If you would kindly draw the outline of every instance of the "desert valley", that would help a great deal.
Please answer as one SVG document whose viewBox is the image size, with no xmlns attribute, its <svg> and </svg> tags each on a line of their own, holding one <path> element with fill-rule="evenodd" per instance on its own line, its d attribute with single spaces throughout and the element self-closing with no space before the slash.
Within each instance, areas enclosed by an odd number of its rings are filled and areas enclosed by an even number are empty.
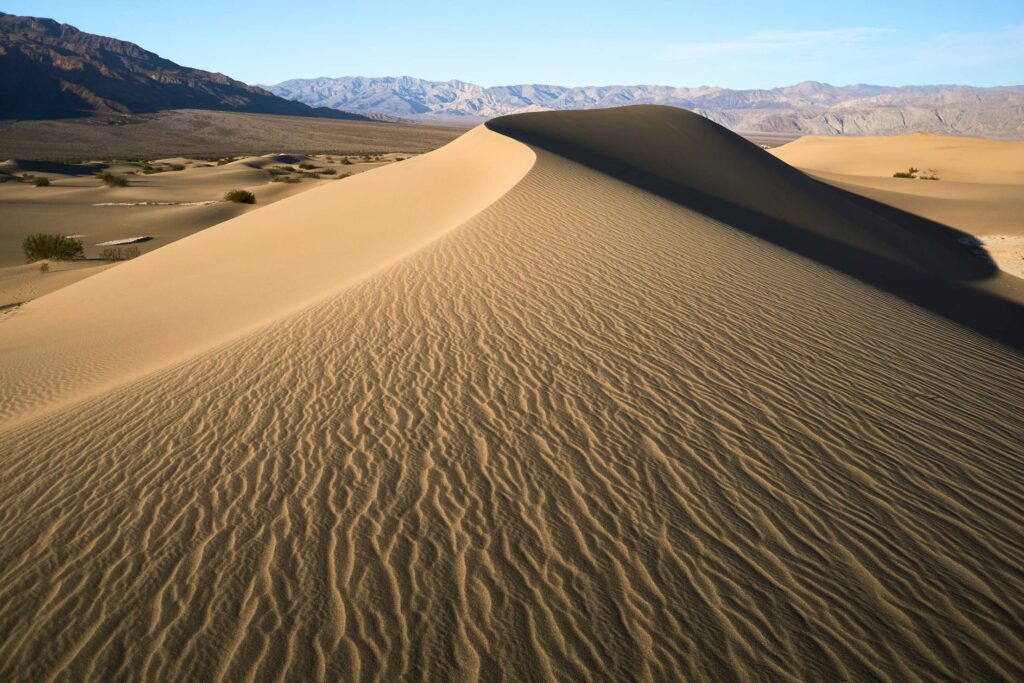
<svg viewBox="0 0 1024 683">
<path fill-rule="evenodd" d="M 1010 681 L 1024 679 L 1024 158 L 1016 89 L 984 97 L 983 114 L 958 118 L 1002 131 L 987 137 L 899 129 L 860 136 L 727 128 L 718 114 L 650 102 L 620 106 L 538 106 L 470 119 L 408 117 L 390 94 L 387 107 L 338 111 L 323 93 L 297 102 L 218 74 L 182 67 L 135 45 L 46 20 L 0 14 L 0 86 L 13 95 L 0 126 L 0 680 L 561 680 Z M 863 101 L 860 122 L 891 121 L 892 102 Z M 807 127 L 829 115 L 786 101 L 786 114 Z M 508 107 L 507 92 L 475 95 Z"/>
</svg>

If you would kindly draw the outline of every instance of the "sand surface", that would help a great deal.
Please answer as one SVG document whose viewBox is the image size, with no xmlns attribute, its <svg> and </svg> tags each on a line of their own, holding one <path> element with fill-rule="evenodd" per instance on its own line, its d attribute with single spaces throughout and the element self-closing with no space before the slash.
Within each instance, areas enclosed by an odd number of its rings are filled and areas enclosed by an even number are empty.
<svg viewBox="0 0 1024 683">
<path fill-rule="evenodd" d="M 408 158 L 408 152 L 368 155 L 322 155 L 270 154 L 253 157 L 228 157 L 218 161 L 184 158 L 152 159 L 146 162 L 98 161 L 73 164 L 17 160 L 0 161 L 0 219 L 0 306 L 20 304 L 99 272 L 112 265 L 100 259 L 103 243 L 143 235 L 152 239 L 134 245 L 144 254 L 211 226 L 304 191 L 395 162 L 396 158 Z M 21 240 L 33 233 L 76 235 L 84 244 L 86 261 L 51 265 L 49 273 L 26 267 Z M 255 206 L 224 201 L 224 193 L 233 189 L 251 190 L 257 198 Z M 95 174 L 108 172 L 128 179 L 128 187 L 107 187 Z M 48 179 L 50 186 L 36 188 L 30 180 L 39 177 Z M 295 182 L 272 182 L 278 177 L 288 177 Z M 147 167 L 163 171 L 147 174 L 142 171 Z M 320 178 L 309 177 L 309 172 L 320 174 Z"/>
<path fill-rule="evenodd" d="M 0 678 L 196 680 L 1018 680 L 1024 677 L 1024 591 L 1023 337 L 1008 278 L 947 243 L 954 233 L 892 217 L 788 168 L 757 148 L 684 111 L 637 107 L 611 111 L 524 115 L 497 120 L 435 153 L 276 203 L 30 303 L 0 321 L 0 382 L 6 421 L 0 439 Z M 114 322 L 113 292 L 128 293 L 132 314 Z M 146 363 L 180 352 L 178 363 L 142 373 Z M 60 335 L 55 319 L 67 316 L 81 333 Z M 935 288 L 956 300 L 953 308 L 927 297 Z M 238 233 L 251 236 L 253 250 L 236 254 Z M 161 347 L 151 328 L 175 338 Z"/>
<path fill-rule="evenodd" d="M 771 150 L 775 156 L 835 186 L 943 224 L 957 228 L 978 238 L 1001 270 L 1024 279 L 1024 141 L 1001 141 L 919 134 L 883 137 L 832 137 L 810 136 Z M 938 181 L 891 177 L 895 171 L 907 171 L 910 165 L 921 170 L 917 175 L 938 176 Z"/>
</svg>

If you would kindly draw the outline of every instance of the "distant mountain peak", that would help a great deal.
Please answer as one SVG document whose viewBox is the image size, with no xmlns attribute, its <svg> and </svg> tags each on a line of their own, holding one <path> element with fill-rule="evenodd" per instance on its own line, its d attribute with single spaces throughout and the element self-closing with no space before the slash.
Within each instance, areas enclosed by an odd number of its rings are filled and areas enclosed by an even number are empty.
<svg viewBox="0 0 1024 683">
<path fill-rule="evenodd" d="M 83 32 L 73 26 L 50 19 L 0 13 L 0 118 L 62 118 L 101 113 L 142 113 L 170 109 L 191 108 L 367 120 L 374 117 L 331 109 L 317 109 L 301 103 L 284 99 L 262 88 L 248 85 L 221 74 L 181 66 L 133 43 Z"/>
<path fill-rule="evenodd" d="M 545 84 L 527 84 L 487 87 L 459 80 L 433 81 L 404 76 L 398 77 L 355 77 L 296 79 L 265 87 L 272 93 L 314 106 L 322 106 L 366 113 L 379 113 L 416 119 L 475 122 L 507 114 L 550 109 L 585 109 L 636 104 L 662 104 L 692 110 L 730 128 L 747 132 L 798 134 L 873 134 L 908 133 L 918 129 L 944 134 L 1024 139 L 1024 87 L 978 88 L 963 86 L 913 86 L 897 87 L 862 84 L 843 86 L 808 80 L 789 86 L 766 89 L 736 90 L 712 86 L 684 87 L 653 85 L 622 85 L 567 87 Z"/>
</svg>

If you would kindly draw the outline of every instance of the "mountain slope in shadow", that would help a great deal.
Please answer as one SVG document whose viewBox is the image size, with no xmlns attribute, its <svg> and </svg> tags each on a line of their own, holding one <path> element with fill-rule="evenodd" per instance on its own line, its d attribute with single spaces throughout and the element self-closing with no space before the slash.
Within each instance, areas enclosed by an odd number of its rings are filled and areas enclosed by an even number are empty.
<svg viewBox="0 0 1024 683">
<path fill-rule="evenodd" d="M 221 74 L 181 66 L 129 42 L 83 32 L 72 26 L 49 19 L 0 14 L 0 119 L 37 119 L 66 118 L 96 114 L 146 113 L 170 109 L 192 108 L 357 120 L 378 120 L 372 117 L 320 107 L 313 107 L 281 98 L 261 88 L 251 86 Z"/>
</svg>

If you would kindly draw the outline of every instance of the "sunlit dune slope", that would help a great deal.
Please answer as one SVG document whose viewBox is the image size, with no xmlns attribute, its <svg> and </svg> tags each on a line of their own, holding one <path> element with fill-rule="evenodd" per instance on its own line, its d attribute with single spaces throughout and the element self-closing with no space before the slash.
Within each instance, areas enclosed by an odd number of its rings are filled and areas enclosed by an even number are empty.
<svg viewBox="0 0 1024 683">
<path fill-rule="evenodd" d="M 893 173 L 915 167 L 924 175 L 936 174 L 944 181 L 960 183 L 1007 184 L 1024 184 L 1024 141 L 1009 141 L 943 136 L 924 133 L 900 136 L 807 136 L 772 150 L 772 154 L 796 167 L 820 172 L 892 179 Z"/>
<path fill-rule="evenodd" d="M 884 214 L 804 177 L 757 149 L 679 110 L 628 108 L 606 112 L 521 115 L 479 132 L 508 174 L 477 193 L 484 207 L 432 241 L 404 235 L 388 266 L 342 287 L 288 285 L 297 268 L 247 270 L 231 261 L 234 241 L 204 241 L 192 279 L 223 263 L 263 300 L 279 289 L 324 295 L 299 312 L 260 310 L 245 321 L 277 316 L 256 330 L 180 363 L 0 433 L 0 679 L 294 680 L 1021 680 L 1024 645 L 1024 462 L 1024 357 L 1007 332 L 984 316 L 1014 310 L 987 303 L 994 275 L 947 248 L 947 233 Z M 322 230 L 360 196 L 317 190 L 266 208 L 308 220 L 254 229 L 291 264 L 289 231 Z M 438 184 L 410 220 L 428 226 L 460 193 L 457 167 L 430 166 Z M 922 296 L 923 282 L 967 293 L 978 309 L 967 317 Z M 381 215 L 405 203 L 418 185 L 372 197 Z M 157 315 L 173 315 L 182 304 L 164 290 L 149 300 Z M 159 272 L 147 256 L 63 291 L 71 292 L 132 266 Z M 111 336 L 112 352 L 138 344 L 130 335 Z M 187 248 L 191 237 L 150 256 Z M 4 352 L 4 373 L 21 371 Z"/>
<path fill-rule="evenodd" d="M 0 383 L 6 388 L 0 400 L 0 419 L 29 414 L 35 408 L 77 398 L 178 361 L 320 299 L 423 246 L 481 210 L 518 181 L 532 165 L 533 153 L 524 146 L 480 127 L 436 152 L 294 197 L 218 225 L 23 306 L 0 321 Z"/>
</svg>

